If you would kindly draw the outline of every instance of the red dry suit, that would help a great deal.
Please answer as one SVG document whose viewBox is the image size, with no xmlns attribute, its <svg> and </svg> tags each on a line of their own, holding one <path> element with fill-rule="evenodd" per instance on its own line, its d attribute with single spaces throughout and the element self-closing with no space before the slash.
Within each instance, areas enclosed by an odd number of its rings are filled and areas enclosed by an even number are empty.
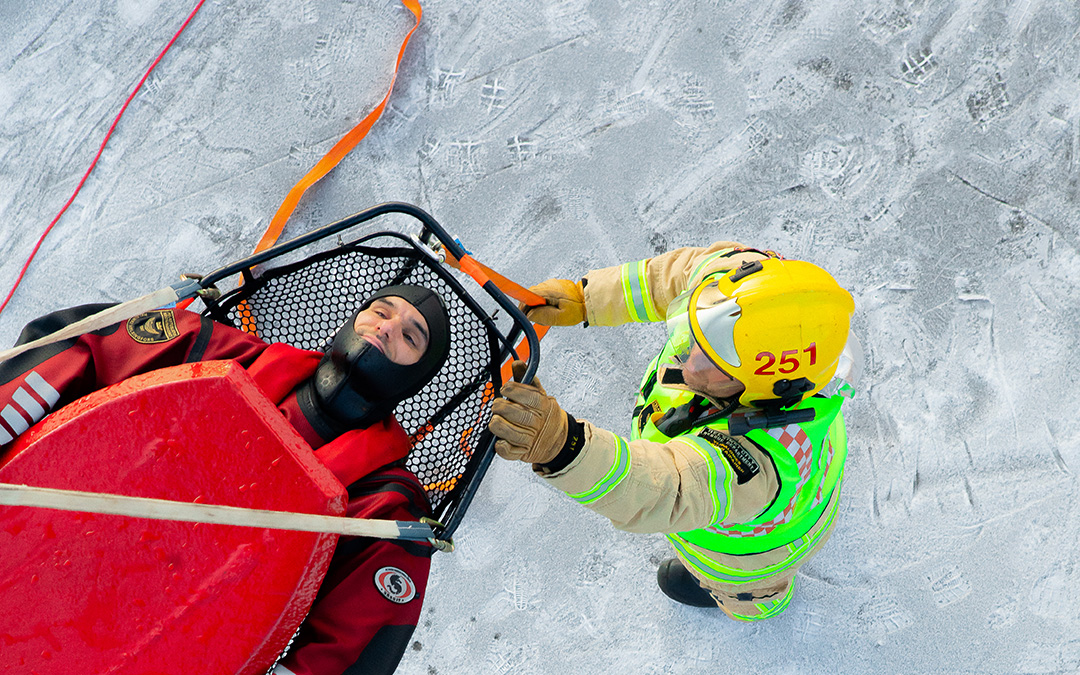
<svg viewBox="0 0 1080 675">
<path fill-rule="evenodd" d="M 315 431 L 329 428 L 317 419 L 319 412 L 299 403 L 294 389 L 312 375 L 322 355 L 279 343 L 269 344 L 247 333 L 183 310 L 157 310 L 86 335 L 31 350 L 0 364 L 0 459 L 11 441 L 50 412 L 93 391 L 155 369 L 196 361 L 233 359 L 242 366 L 348 490 L 348 517 L 415 521 L 432 513 L 418 479 L 402 465 L 410 447 L 406 433 L 392 416 L 366 429 L 353 430 L 329 439 Z M 421 611 L 433 548 L 425 543 L 342 536 L 309 614 L 281 665 L 297 675 L 341 675 L 346 672 L 393 673 L 411 638 Z M 24 327 L 19 344 L 44 336 L 108 306 L 86 305 L 43 316 Z"/>
</svg>

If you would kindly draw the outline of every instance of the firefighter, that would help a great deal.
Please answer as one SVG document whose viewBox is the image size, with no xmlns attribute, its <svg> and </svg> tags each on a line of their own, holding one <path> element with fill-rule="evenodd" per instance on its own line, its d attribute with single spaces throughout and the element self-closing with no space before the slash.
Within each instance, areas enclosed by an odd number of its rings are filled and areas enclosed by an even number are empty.
<svg viewBox="0 0 1080 675">
<path fill-rule="evenodd" d="M 401 284 L 376 291 L 337 332 L 325 355 L 279 343 L 269 344 L 252 335 L 183 310 L 159 309 L 92 333 L 29 351 L 0 364 L 0 406 L 5 412 L 0 427 L 0 458 L 7 444 L 47 413 L 95 390 L 159 368 L 197 361 L 231 359 L 242 365 L 321 460 L 348 489 L 347 516 L 415 521 L 432 513 L 422 485 L 402 462 L 410 450 L 408 436 L 391 414 L 398 403 L 418 392 L 441 369 L 449 350 L 449 316 L 442 298 L 427 288 Z M 318 595 L 289 652 L 275 668 L 276 675 L 340 675 L 345 672 L 393 673 L 414 631 L 425 592 L 433 548 L 426 543 L 341 536 Z M 88 305 L 53 313 L 29 323 L 20 336 L 21 345 L 106 308 L 102 305 Z"/>
<path fill-rule="evenodd" d="M 529 318 L 544 325 L 614 326 L 630 322 L 666 322 L 668 339 L 643 376 L 628 438 L 571 416 L 538 384 L 507 383 L 494 406 L 490 430 L 500 439 L 495 446 L 500 457 L 530 462 L 534 471 L 576 501 L 610 519 L 616 527 L 630 532 L 665 533 L 677 556 L 662 562 L 656 575 L 660 589 L 673 600 L 692 606 L 718 608 L 736 620 L 761 620 L 780 614 L 791 602 L 796 571 L 828 540 L 836 514 L 847 448 L 841 404 L 849 396 L 861 363 L 861 351 L 848 330 L 854 307 L 850 294 L 819 266 L 720 241 L 707 248 L 685 247 L 642 261 L 591 271 L 580 282 L 554 278 L 531 288 L 549 303 L 529 311 Z"/>
</svg>

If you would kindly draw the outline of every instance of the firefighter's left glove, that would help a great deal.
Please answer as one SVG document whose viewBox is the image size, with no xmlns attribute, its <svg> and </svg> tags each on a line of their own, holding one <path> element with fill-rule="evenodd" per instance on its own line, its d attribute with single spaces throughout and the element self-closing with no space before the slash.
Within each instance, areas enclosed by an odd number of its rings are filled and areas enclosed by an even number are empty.
<svg viewBox="0 0 1080 675">
<path fill-rule="evenodd" d="M 493 416 L 489 424 L 490 431 L 499 439 L 495 445 L 496 452 L 505 459 L 521 461 L 544 465 L 555 459 L 566 443 L 568 431 L 568 415 L 561 408 L 554 397 L 548 395 L 538 380 L 534 378 L 532 383 L 508 382 L 502 388 L 500 398 L 493 403 Z M 523 372 L 524 363 L 519 361 L 514 363 L 515 375 Z"/>
</svg>

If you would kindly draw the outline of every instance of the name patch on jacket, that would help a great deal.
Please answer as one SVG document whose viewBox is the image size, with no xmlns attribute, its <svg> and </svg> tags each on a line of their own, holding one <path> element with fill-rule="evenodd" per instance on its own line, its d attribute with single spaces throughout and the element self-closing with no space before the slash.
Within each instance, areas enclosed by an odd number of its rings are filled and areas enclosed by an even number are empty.
<svg viewBox="0 0 1080 675">
<path fill-rule="evenodd" d="M 734 471 L 737 479 L 737 484 L 744 484 L 760 472 L 760 466 L 748 450 L 732 437 L 710 428 L 705 428 L 700 431 L 698 435 L 706 440 L 718 449 L 720 453 Z"/>
<path fill-rule="evenodd" d="M 129 319 L 126 324 L 126 331 L 132 339 L 142 344 L 150 344 L 166 342 L 178 337 L 180 333 L 176 325 L 175 319 L 171 310 L 154 310 Z"/>
</svg>

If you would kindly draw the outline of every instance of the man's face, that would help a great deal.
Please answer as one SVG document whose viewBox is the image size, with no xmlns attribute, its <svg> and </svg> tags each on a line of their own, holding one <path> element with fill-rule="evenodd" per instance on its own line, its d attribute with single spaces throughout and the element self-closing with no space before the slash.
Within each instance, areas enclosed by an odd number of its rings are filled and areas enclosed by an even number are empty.
<svg viewBox="0 0 1080 675">
<path fill-rule="evenodd" d="M 718 401 L 732 397 L 742 393 L 744 386 L 725 372 L 715 366 L 701 350 L 699 346 L 695 344 L 691 351 L 687 360 L 683 367 L 683 376 L 686 385 L 693 390 L 706 395 Z"/>
<path fill-rule="evenodd" d="M 428 325 L 422 314 L 408 302 L 398 296 L 385 296 L 375 299 L 368 308 L 360 312 L 355 319 L 353 327 L 356 333 L 379 349 L 392 362 L 399 365 L 413 365 L 426 353 L 429 340 Z"/>
</svg>

